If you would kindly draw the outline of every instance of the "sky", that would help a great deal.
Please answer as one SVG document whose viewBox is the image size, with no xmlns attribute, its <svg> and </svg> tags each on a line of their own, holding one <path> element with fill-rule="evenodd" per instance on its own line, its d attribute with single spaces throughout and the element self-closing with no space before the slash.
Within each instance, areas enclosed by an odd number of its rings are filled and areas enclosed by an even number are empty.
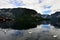
<svg viewBox="0 0 60 40">
<path fill-rule="evenodd" d="M 57 12 L 55 11 L 60 11 L 60 0 L 0 0 L 0 8 L 15 8 L 19 7 L 32 9 L 36 10 L 38 13 L 45 14 L 51 14 Z"/>
</svg>

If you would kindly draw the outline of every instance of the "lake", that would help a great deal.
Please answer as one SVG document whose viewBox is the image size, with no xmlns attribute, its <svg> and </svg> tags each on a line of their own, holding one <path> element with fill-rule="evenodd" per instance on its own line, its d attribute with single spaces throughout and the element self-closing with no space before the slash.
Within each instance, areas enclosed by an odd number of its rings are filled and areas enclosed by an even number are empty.
<svg viewBox="0 0 60 40">
<path fill-rule="evenodd" d="M 40 23 L 42 24 L 37 25 L 35 28 L 25 29 L 20 30 L 14 29 L 9 28 L 5 29 L 0 28 L 0 40 L 60 40 L 60 28 L 47 21 L 43 21 L 43 22 Z M 58 24 L 59 24 L 59 23 L 58 22 Z M 56 23 L 56 25 L 57 25 L 57 24 Z"/>
</svg>

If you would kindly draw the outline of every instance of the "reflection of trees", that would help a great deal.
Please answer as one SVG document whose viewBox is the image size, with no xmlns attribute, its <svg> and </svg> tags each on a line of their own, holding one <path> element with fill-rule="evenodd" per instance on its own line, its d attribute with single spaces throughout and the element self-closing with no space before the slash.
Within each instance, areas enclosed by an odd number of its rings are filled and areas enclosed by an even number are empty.
<svg viewBox="0 0 60 40">
<path fill-rule="evenodd" d="M 44 24 L 50 24 L 54 26 L 56 28 L 60 28 L 60 21 L 54 20 L 43 20 L 45 21 L 41 21 L 40 25 L 41 23 Z"/>
<path fill-rule="evenodd" d="M 51 24 L 57 28 L 60 28 L 60 21 L 54 20 L 56 21 L 51 21 Z"/>
</svg>

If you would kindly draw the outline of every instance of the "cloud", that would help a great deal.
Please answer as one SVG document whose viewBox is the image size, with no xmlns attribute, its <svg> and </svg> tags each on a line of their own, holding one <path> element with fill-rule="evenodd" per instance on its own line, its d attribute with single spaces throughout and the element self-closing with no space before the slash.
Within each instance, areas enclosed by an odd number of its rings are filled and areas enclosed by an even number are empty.
<svg viewBox="0 0 60 40">
<path fill-rule="evenodd" d="M 47 8 L 49 9 L 53 6 L 50 5 L 43 5 L 43 8 L 46 9 Z"/>
<path fill-rule="evenodd" d="M 21 7 L 25 8 L 23 7 L 33 9 L 37 11 L 38 13 L 45 14 L 41 12 L 45 11 L 43 10 L 48 10 L 48 9 L 51 10 L 52 10 L 50 14 L 54 12 L 60 9 L 60 5 L 59 7 L 60 3 L 60 0 L 54 0 L 56 1 L 52 0 L 0 0 L 0 8 L 12 8 L 17 7 Z M 46 7 L 47 9 L 45 9 Z M 53 11 L 53 12 L 52 12 L 52 11 Z"/>
<path fill-rule="evenodd" d="M 23 4 L 24 6 L 23 1 L 12 0 L 8 3 L 10 3 L 16 6 L 23 6 Z"/>
</svg>

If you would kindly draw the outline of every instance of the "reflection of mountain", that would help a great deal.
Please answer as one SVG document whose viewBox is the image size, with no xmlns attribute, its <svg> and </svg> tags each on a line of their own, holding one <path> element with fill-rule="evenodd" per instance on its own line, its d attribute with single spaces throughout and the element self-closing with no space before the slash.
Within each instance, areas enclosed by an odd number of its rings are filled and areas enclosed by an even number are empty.
<svg viewBox="0 0 60 40">
<path fill-rule="evenodd" d="M 56 28 L 60 28 L 60 22 L 55 20 L 56 21 L 47 20 L 49 21 L 45 20 L 42 20 L 44 21 L 41 21 L 39 25 L 42 24 L 46 24 L 44 25 L 49 24 L 50 24 L 54 26 Z"/>
<path fill-rule="evenodd" d="M 43 24 L 44 23 L 49 23 L 53 25 L 58 28 L 60 28 L 60 12 L 54 12 L 56 13 L 46 16 L 48 15 L 42 15 L 43 18 L 48 19 L 49 18 L 51 20 L 46 21 L 45 19 L 45 22 L 43 20 Z M 49 21 L 50 22 L 48 22 L 48 21 Z"/>
<path fill-rule="evenodd" d="M 2 17 L 2 22 L 1 22 L 0 23 L 0 27 L 3 28 L 7 28 L 20 29 L 27 29 L 36 27 L 37 25 L 44 24 L 51 24 L 57 27 L 59 27 L 60 25 L 60 12 L 56 12 L 55 14 L 49 15 L 44 15 L 38 14 L 35 10 L 23 8 L 14 8 L 12 9 L 0 9 L 0 18 L 1 16 L 0 21 L 1 21 L 1 19 Z M 6 18 L 11 19 L 10 21 L 5 19 L 8 19 Z M 49 20 L 48 21 L 48 19 L 49 19 Z"/>
<path fill-rule="evenodd" d="M 58 28 L 60 28 L 60 12 L 57 12 L 51 15 L 51 24 Z"/>
<path fill-rule="evenodd" d="M 60 22 L 56 21 L 50 23 L 57 28 L 60 28 Z"/>
<path fill-rule="evenodd" d="M 29 28 L 33 27 L 31 28 L 36 27 L 37 23 L 36 25 L 36 18 L 41 17 L 37 15 L 40 15 L 38 14 L 37 13 L 35 10 L 23 8 L 14 8 L 12 9 L 0 9 L 0 16 L 4 18 L 1 19 L 6 18 L 4 19 L 8 18 L 13 20 L 14 21 L 10 21 L 4 20 L 7 22 L 2 22 L 4 21 L 0 22 L 0 27 L 5 28 L 12 28 L 15 29 L 13 28 L 18 29 L 25 29 Z"/>
</svg>

